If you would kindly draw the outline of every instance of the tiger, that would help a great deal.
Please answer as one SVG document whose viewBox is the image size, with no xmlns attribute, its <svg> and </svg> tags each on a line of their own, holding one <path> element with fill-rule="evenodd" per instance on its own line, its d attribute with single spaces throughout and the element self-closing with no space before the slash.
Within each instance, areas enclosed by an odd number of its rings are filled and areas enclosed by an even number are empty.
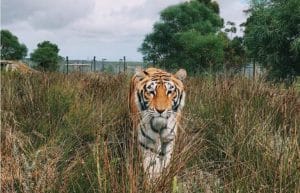
<svg viewBox="0 0 300 193">
<path fill-rule="evenodd" d="M 156 68 L 149 68 L 145 70 L 137 69 L 130 82 L 129 104 L 130 112 L 134 130 L 137 134 L 137 143 L 142 156 L 143 163 L 142 163 L 144 171 L 149 179 L 156 179 L 161 175 L 163 170 L 169 165 L 174 149 L 176 135 L 182 112 L 185 102 L 185 97 L 186 95 L 183 82 L 187 75 L 186 70 L 181 69 L 174 74 L 169 73 L 163 70 Z"/>
</svg>

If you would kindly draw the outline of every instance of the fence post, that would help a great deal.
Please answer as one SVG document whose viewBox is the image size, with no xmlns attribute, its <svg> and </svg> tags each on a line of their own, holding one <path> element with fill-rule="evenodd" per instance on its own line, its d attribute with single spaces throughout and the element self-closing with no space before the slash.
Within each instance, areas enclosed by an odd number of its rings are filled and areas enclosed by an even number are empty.
<svg viewBox="0 0 300 193">
<path fill-rule="evenodd" d="M 68 56 L 66 56 L 67 68 L 67 73 L 68 75 L 68 71 L 69 61 Z"/>
<path fill-rule="evenodd" d="M 119 70 L 119 74 L 120 72 L 121 60 L 120 58 L 119 61 L 118 66 Z"/>
<path fill-rule="evenodd" d="M 124 65 L 124 72 L 126 72 L 126 57 L 124 55 L 123 59 Z"/>
<path fill-rule="evenodd" d="M 96 56 L 94 56 L 93 59 L 94 69 L 94 73 L 96 70 Z"/>
<path fill-rule="evenodd" d="M 255 58 L 254 60 L 253 58 L 253 80 L 255 80 L 256 70 Z"/>
<path fill-rule="evenodd" d="M 90 68 L 90 72 L 94 71 L 93 70 L 93 60 L 91 60 Z"/>
</svg>

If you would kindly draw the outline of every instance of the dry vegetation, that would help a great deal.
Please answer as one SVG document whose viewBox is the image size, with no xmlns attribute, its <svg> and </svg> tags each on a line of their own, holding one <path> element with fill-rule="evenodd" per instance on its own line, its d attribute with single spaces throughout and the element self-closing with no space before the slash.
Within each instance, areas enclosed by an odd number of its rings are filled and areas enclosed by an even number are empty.
<svg viewBox="0 0 300 193">
<path fill-rule="evenodd" d="M 1 192 L 99 192 L 103 193 L 138 192 L 243 192 L 287 192 L 296 193 L 300 192 L 300 135 L 299 131 L 300 113 L 300 104 L 299 93 L 293 88 L 286 89 L 239 77 L 227 79 L 219 78 L 191 78 L 186 82 L 188 95 L 184 115 L 184 121 L 180 128 L 180 136 L 177 140 L 176 154 L 170 167 L 158 181 L 149 185 L 145 180 L 139 162 L 140 157 L 135 145 L 134 134 L 131 129 L 127 107 L 128 77 L 121 75 L 70 74 L 72 75 L 53 74 L 23 75 L 15 73 L 2 73 L 1 80 Z"/>
</svg>

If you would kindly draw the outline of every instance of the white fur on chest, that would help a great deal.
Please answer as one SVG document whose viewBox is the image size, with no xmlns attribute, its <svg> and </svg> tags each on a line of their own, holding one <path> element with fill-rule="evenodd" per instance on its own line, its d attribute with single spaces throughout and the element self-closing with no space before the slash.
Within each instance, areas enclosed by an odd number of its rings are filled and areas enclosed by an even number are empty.
<svg viewBox="0 0 300 193">
<path fill-rule="evenodd" d="M 141 129 L 139 131 L 139 136 L 138 134 L 139 141 L 151 148 L 159 151 L 161 147 L 162 144 L 170 141 L 175 139 L 177 127 L 176 124 L 176 115 L 175 113 L 168 117 L 170 118 L 156 117 L 152 117 L 148 119 L 144 119 L 140 125 Z M 144 134 L 141 134 L 143 130 Z"/>
<path fill-rule="evenodd" d="M 168 119 L 161 117 L 155 117 L 151 119 L 150 122 L 152 129 L 153 129 L 158 132 L 160 132 L 162 130 L 167 128 Z"/>
</svg>

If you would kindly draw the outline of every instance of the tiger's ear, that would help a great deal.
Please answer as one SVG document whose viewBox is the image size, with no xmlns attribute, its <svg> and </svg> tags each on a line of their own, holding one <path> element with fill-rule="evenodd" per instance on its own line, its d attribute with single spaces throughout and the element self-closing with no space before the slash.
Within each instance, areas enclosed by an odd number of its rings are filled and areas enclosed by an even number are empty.
<svg viewBox="0 0 300 193">
<path fill-rule="evenodd" d="M 143 70 L 140 68 L 136 68 L 135 71 L 135 76 L 140 80 L 144 79 L 148 74 L 145 70 Z"/>
<path fill-rule="evenodd" d="M 181 69 L 177 71 L 175 75 L 175 77 L 182 81 L 187 77 L 187 73 L 185 69 Z"/>
</svg>

